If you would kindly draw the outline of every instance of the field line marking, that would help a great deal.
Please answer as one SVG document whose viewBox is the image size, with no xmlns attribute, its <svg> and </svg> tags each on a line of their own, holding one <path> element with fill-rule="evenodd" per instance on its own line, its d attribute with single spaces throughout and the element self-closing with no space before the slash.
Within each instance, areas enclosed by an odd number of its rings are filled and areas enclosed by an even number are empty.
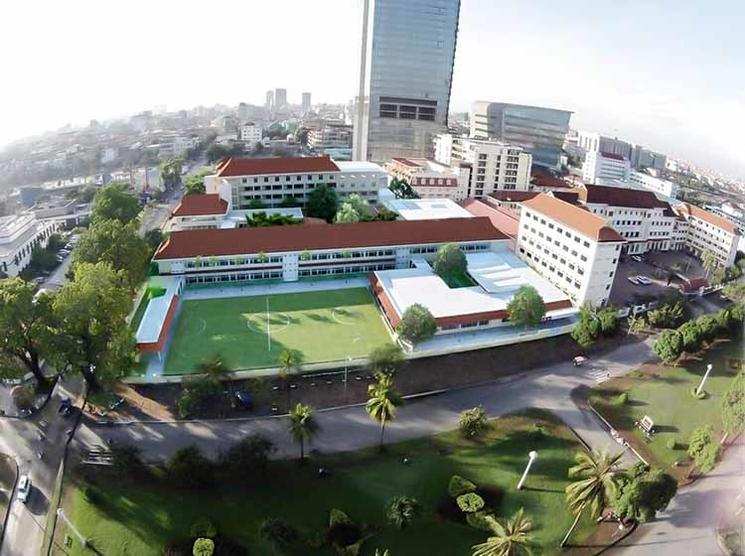
<svg viewBox="0 0 745 556">
<path fill-rule="evenodd" d="M 269 352 L 271 352 L 271 332 L 269 316 L 269 300 L 267 295 L 265 299 L 266 301 L 266 313 L 267 329 L 268 351 Z"/>
</svg>

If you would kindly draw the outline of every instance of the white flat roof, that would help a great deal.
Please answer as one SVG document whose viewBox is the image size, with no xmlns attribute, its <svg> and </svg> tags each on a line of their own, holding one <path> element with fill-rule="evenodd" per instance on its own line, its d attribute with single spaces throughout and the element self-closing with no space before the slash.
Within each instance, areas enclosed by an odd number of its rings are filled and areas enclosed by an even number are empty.
<svg viewBox="0 0 745 556">
<path fill-rule="evenodd" d="M 455 218 L 473 218 L 472 214 L 452 200 L 445 198 L 438 199 L 393 199 L 383 201 L 387 208 L 398 213 L 403 220 L 425 220 Z"/>
<path fill-rule="evenodd" d="M 505 248 L 497 251 L 467 255 L 468 272 L 479 285 L 471 287 L 451 288 L 422 261 L 414 268 L 374 272 L 399 316 L 411 305 L 418 303 L 427 307 L 435 318 L 441 318 L 505 310 L 514 295 L 521 286 L 529 285 L 535 288 L 546 303 L 569 300 L 568 296 L 548 282 L 525 264 L 509 249 Z M 567 308 L 546 312 L 553 317 L 564 316 L 577 311 Z"/>
<path fill-rule="evenodd" d="M 365 161 L 338 161 L 334 160 L 334 162 L 341 172 L 349 173 L 350 172 L 378 172 L 385 173 L 385 170 L 377 164 Z"/>
<path fill-rule="evenodd" d="M 180 277 L 159 276 L 152 279 L 148 285 L 160 286 L 166 288 L 165 294 L 150 300 L 144 313 L 136 334 L 136 343 L 154 343 L 158 341 L 162 329 L 169 309 L 174 296 L 178 294 L 184 278 Z"/>
</svg>

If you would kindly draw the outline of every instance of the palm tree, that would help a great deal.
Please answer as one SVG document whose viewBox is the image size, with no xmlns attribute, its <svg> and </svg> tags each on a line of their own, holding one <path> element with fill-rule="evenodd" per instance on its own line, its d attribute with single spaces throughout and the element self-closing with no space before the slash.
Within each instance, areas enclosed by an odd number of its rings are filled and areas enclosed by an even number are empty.
<svg viewBox="0 0 745 556">
<path fill-rule="evenodd" d="M 414 498 L 404 496 L 400 496 L 392 499 L 388 504 L 386 514 L 389 522 L 399 529 L 403 529 L 413 521 L 419 514 L 420 507 L 418 501 Z"/>
<path fill-rule="evenodd" d="M 702 252 L 701 257 L 702 265 L 705 271 L 706 271 L 707 277 L 711 275 L 711 273 L 715 271 L 719 265 L 718 261 L 715 254 L 711 250 L 707 249 Z"/>
<path fill-rule="evenodd" d="M 286 390 L 287 396 L 287 406 L 289 411 L 290 405 L 290 378 L 293 373 L 299 370 L 302 358 L 299 352 L 295 350 L 285 349 L 280 354 L 278 357 L 279 369 L 279 377 L 282 381 Z"/>
<path fill-rule="evenodd" d="M 382 452 L 385 426 L 387 422 L 393 420 L 395 416 L 396 409 L 402 402 L 400 395 L 393 387 L 393 378 L 389 375 L 378 373 L 376 376 L 376 383 L 368 385 L 368 394 L 369 398 L 366 404 L 366 410 L 369 416 L 374 420 L 380 423 L 380 448 Z"/>
<path fill-rule="evenodd" d="M 205 375 L 209 381 L 218 384 L 225 379 L 225 376 L 228 372 L 221 357 L 216 356 L 211 359 L 206 360 L 199 364 L 198 368 L 198 372 Z"/>
<path fill-rule="evenodd" d="M 304 452 L 305 442 L 311 440 L 319 431 L 320 427 L 313 417 L 313 410 L 310 406 L 299 403 L 289 411 L 289 417 L 290 421 L 288 427 L 289 432 L 295 442 L 299 444 L 300 450 L 300 462 L 302 463 L 305 457 Z"/>
<path fill-rule="evenodd" d="M 611 455 L 606 451 L 578 452 L 575 456 L 576 465 L 569 469 L 569 477 L 575 481 L 566 487 L 566 499 L 568 508 L 576 517 L 571 527 L 562 541 L 561 546 L 565 545 L 578 523 L 585 509 L 589 509 L 591 518 L 597 519 L 610 500 L 615 496 L 617 485 L 617 476 L 619 472 L 619 465 L 623 452 Z"/>
<path fill-rule="evenodd" d="M 532 522 L 524 514 L 524 510 L 521 508 L 503 525 L 491 516 L 485 516 L 486 520 L 492 530 L 493 536 L 488 537 L 484 543 L 473 546 L 473 556 L 517 556 L 523 554 L 531 554 L 530 547 L 533 538 L 528 534 L 532 528 Z"/>
</svg>

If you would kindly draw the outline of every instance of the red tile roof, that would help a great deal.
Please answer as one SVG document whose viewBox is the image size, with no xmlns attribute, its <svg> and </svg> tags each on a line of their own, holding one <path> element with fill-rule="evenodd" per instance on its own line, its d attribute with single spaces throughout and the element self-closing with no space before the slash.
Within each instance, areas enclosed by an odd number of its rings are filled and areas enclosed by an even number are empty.
<svg viewBox="0 0 745 556">
<path fill-rule="evenodd" d="M 211 215 L 226 214 L 228 207 L 228 203 L 217 194 L 191 194 L 184 196 L 179 204 L 173 212 L 173 216 L 179 217 L 186 216 Z"/>
<path fill-rule="evenodd" d="M 488 218 L 454 218 L 434 220 L 348 223 L 325 226 L 284 226 L 260 228 L 216 229 L 189 230 L 173 232 L 159 248 L 154 256 L 155 260 L 218 256 L 242 255 L 261 252 L 275 253 L 310 250 L 360 248 L 364 247 L 476 241 L 508 239 L 506 235 L 494 228 Z"/>
<path fill-rule="evenodd" d="M 490 205 L 475 199 L 469 199 L 461 204 L 466 210 L 475 216 L 488 217 L 494 227 L 511 238 L 517 238 L 519 223 L 516 213 Z"/>
<path fill-rule="evenodd" d="M 317 156 L 319 157 L 257 158 L 228 158 L 220 162 L 217 167 L 217 177 L 230 177 L 254 175 L 274 174 L 332 172 L 340 171 L 337 165 L 327 156 Z"/>
<path fill-rule="evenodd" d="M 705 221 L 734 235 L 739 235 L 737 227 L 734 223 L 725 218 L 700 208 L 700 207 L 685 202 L 680 204 L 677 208 L 685 214 Z"/>
<path fill-rule="evenodd" d="M 586 184 L 575 189 L 579 194 L 580 199 L 585 203 L 634 208 L 661 208 L 664 210 L 671 210 L 669 203 L 659 200 L 653 192 L 619 187 Z"/>
<path fill-rule="evenodd" d="M 598 242 L 623 242 L 626 240 L 612 228 L 600 217 L 593 214 L 585 209 L 545 194 L 540 195 L 524 203 L 522 207 L 534 210 L 557 221 Z"/>
<path fill-rule="evenodd" d="M 571 188 L 571 185 L 566 182 L 563 179 L 542 173 L 535 172 L 531 174 L 531 182 L 534 186 L 546 188 L 567 189 Z"/>
<path fill-rule="evenodd" d="M 554 191 L 549 193 L 556 198 L 569 203 L 575 204 L 579 204 L 579 193 L 576 191 Z"/>
<path fill-rule="evenodd" d="M 541 193 L 534 191 L 500 190 L 491 193 L 487 196 L 496 200 L 504 202 L 512 202 L 519 203 L 534 198 Z"/>
</svg>

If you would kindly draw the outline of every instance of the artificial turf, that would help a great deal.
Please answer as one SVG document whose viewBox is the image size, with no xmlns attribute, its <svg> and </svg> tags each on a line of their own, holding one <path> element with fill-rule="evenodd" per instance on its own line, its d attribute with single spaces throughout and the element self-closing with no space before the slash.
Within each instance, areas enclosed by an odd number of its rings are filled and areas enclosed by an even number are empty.
<svg viewBox="0 0 745 556">
<path fill-rule="evenodd" d="M 213 520 L 219 532 L 246 547 L 252 556 L 275 554 L 258 535 L 259 523 L 270 516 L 283 519 L 299 530 L 305 541 L 282 553 L 291 556 L 311 556 L 333 554 L 329 547 L 314 548 L 305 542 L 321 535 L 332 508 L 344 510 L 357 524 L 364 524 L 373 535 L 363 546 L 361 556 L 372 556 L 376 549 L 388 548 L 393 555 L 429 555 L 470 556 L 472 545 L 484 541 L 488 533 L 475 529 L 442 508 L 448 505 L 447 484 L 454 473 L 473 481 L 482 492 L 488 492 L 487 504 L 498 518 L 509 517 L 522 506 L 533 523 L 534 553 L 555 554 L 574 517 L 566 510 L 564 490 L 568 483 L 567 472 L 581 446 L 572 433 L 553 417 L 538 411 L 494 420 L 488 433 L 480 440 L 465 440 L 455 431 L 389 446 L 384 455 L 373 449 L 322 457 L 300 468 L 295 461 L 271 462 L 266 472 L 245 478 L 245 483 L 220 485 L 202 490 L 175 490 L 164 476 L 143 484 L 124 481 L 102 469 L 96 479 L 96 489 L 103 498 L 93 503 L 85 496 L 85 481 L 73 479 L 65 495 L 66 512 L 85 536 L 92 539 L 99 552 L 111 556 L 131 554 L 160 556 L 164 544 L 188 538 L 190 526 L 201 516 Z M 386 522 L 384 506 L 393 496 L 412 496 L 420 502 L 421 515 L 405 530 L 397 530 Z M 539 452 L 523 491 L 515 490 L 531 449 Z M 571 540 L 576 543 L 589 534 L 593 524 L 583 521 Z M 319 480 L 316 470 L 320 464 L 332 471 L 328 477 Z M 76 543 L 70 554 L 85 554 Z M 408 466 L 402 463 L 404 456 L 410 460 Z"/>
<path fill-rule="evenodd" d="M 333 361 L 366 356 L 375 348 L 391 340 L 370 292 L 364 288 L 333 290 L 275 295 L 183 300 L 165 367 L 165 374 L 182 374 L 194 372 L 202 361 L 219 356 L 230 370 L 254 369 L 277 366 L 278 355 L 286 349 L 299 351 L 304 363 Z"/>
</svg>

